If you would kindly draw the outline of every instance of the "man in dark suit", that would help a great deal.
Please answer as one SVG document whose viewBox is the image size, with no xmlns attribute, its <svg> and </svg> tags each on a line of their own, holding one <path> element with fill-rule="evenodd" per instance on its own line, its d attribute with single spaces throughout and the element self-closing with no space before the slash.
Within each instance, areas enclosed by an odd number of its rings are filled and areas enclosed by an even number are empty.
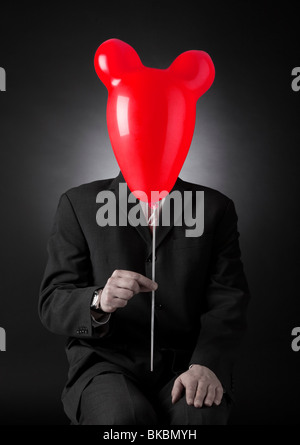
<svg viewBox="0 0 300 445">
<path fill-rule="evenodd" d="M 100 191 L 109 190 L 115 194 L 118 212 L 129 212 L 131 204 L 125 209 L 118 196 L 119 184 L 125 182 L 121 172 L 117 178 L 97 181 L 71 189 L 61 197 L 48 246 L 49 257 L 40 293 L 39 311 L 42 322 L 51 331 L 68 337 L 66 351 L 70 366 L 68 380 L 62 396 L 65 412 L 74 424 L 122 425 L 166 423 L 179 425 L 227 424 L 232 398 L 232 369 L 239 344 L 246 325 L 246 311 L 249 295 L 240 255 L 236 214 L 233 202 L 223 194 L 212 189 L 178 179 L 172 191 L 204 192 L 204 233 L 197 237 L 186 237 L 186 225 L 176 225 L 171 217 L 170 226 L 157 225 L 156 233 L 155 282 L 151 281 L 152 239 L 148 225 L 120 225 L 117 212 L 117 226 L 99 226 L 95 219 L 100 206 L 95 200 Z M 155 288 L 155 326 L 154 371 L 150 372 L 150 334 L 151 292 Z"/>
</svg>

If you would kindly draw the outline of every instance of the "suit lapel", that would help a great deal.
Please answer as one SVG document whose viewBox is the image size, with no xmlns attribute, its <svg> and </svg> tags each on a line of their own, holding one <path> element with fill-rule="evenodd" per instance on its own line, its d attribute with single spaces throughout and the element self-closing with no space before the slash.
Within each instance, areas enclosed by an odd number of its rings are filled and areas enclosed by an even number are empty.
<svg viewBox="0 0 300 445">
<path fill-rule="evenodd" d="M 132 226 L 134 226 L 137 231 L 147 245 L 151 245 L 152 239 L 151 233 L 142 209 L 138 201 L 132 203 L 128 203 L 128 198 L 131 192 L 130 191 L 121 172 L 113 181 L 111 187 L 115 191 L 116 200 L 120 213 L 119 218 L 123 219 L 124 221 L 128 219 Z M 140 208 L 140 219 L 142 224 L 135 226 L 133 221 L 130 216 L 130 210 L 138 204 Z M 120 196 L 119 189 L 119 185 L 122 183 L 126 184 L 126 189 L 121 189 L 122 196 Z"/>
<path fill-rule="evenodd" d="M 135 228 L 149 248 L 149 256 L 152 251 L 152 236 L 142 209 L 140 205 L 137 201 L 133 203 L 128 203 L 128 198 L 130 194 L 130 191 L 121 172 L 120 172 L 118 176 L 113 180 L 110 188 L 114 191 L 117 204 L 120 210 L 119 218 L 125 222 L 128 216 L 129 221 L 134 227 L 134 223 L 130 217 L 130 211 L 134 206 L 139 205 L 140 209 L 140 219 L 143 224 L 138 224 Z M 162 213 L 160 213 L 159 220 L 159 224 L 156 228 L 156 249 L 160 245 L 174 226 L 179 217 L 183 217 L 182 213 L 174 216 L 174 212 L 170 211 L 170 224 L 166 226 L 162 226 Z M 184 189 L 182 180 L 178 178 L 171 192 L 177 191 L 181 192 L 183 203 L 183 195 Z M 122 183 L 126 184 L 126 189 L 121 189 L 122 196 L 120 196 L 119 189 L 119 185 Z M 165 198 L 169 200 L 169 195 Z"/>
<path fill-rule="evenodd" d="M 166 201 L 163 205 L 159 220 L 159 224 L 156 229 L 156 249 L 160 245 L 171 231 L 176 224 L 180 218 L 183 218 L 183 207 L 179 214 L 175 214 L 171 206 L 170 215 L 170 223 L 167 225 L 162 225 L 162 213 L 166 204 Z M 179 177 L 170 193 L 175 192 L 180 192 L 182 200 L 183 205 L 183 193 L 184 191 L 183 182 Z M 170 200 L 170 194 L 166 196 L 166 200 Z"/>
</svg>

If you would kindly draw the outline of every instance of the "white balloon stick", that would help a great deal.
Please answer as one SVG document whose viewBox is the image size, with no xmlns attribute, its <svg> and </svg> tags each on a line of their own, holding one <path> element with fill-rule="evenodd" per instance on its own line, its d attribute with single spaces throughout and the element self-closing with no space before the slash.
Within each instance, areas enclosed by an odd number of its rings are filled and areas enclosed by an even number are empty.
<svg viewBox="0 0 300 445">
<path fill-rule="evenodd" d="M 148 222 L 152 227 L 152 280 L 155 281 L 155 256 L 156 234 L 156 216 L 155 212 L 158 207 L 157 205 L 152 205 L 151 208 L 152 212 Z M 153 365 L 154 359 L 154 328 L 155 306 L 155 292 L 156 291 L 152 290 L 151 309 L 151 353 L 150 368 L 151 372 L 153 372 L 154 364 Z"/>
</svg>

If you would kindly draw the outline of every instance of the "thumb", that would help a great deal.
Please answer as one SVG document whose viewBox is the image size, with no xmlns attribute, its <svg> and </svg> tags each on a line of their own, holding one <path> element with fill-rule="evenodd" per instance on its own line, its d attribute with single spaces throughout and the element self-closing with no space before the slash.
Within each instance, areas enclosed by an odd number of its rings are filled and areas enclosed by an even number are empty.
<svg viewBox="0 0 300 445">
<path fill-rule="evenodd" d="M 184 386 L 179 378 L 178 377 L 175 381 L 171 392 L 172 402 L 174 404 L 179 400 L 182 394 L 182 392 L 184 388 Z"/>
<path fill-rule="evenodd" d="M 139 285 L 139 292 L 150 292 L 154 290 L 154 291 L 157 290 L 158 286 L 158 284 L 156 282 L 152 281 L 152 283 L 148 286 L 143 285 Z"/>
</svg>

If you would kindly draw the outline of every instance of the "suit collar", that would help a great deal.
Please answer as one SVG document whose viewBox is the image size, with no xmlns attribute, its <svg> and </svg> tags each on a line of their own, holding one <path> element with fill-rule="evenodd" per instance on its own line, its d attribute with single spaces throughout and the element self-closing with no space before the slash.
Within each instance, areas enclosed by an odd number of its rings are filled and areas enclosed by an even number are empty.
<svg viewBox="0 0 300 445">
<path fill-rule="evenodd" d="M 131 208 L 138 204 L 137 202 L 133 203 L 128 203 L 128 197 L 131 193 L 128 187 L 121 171 L 120 171 L 117 177 L 113 179 L 111 185 L 109 189 L 114 191 L 116 199 L 121 211 L 127 216 Z M 141 207 L 140 211 L 142 224 L 135 227 L 138 232 L 143 239 L 147 244 L 149 248 L 149 254 L 151 253 L 152 247 L 152 236 L 143 212 Z M 170 225 L 166 226 L 162 226 L 161 224 L 156 227 L 156 249 L 169 233 L 173 227 L 175 222 L 173 216 L 170 219 Z M 184 187 L 184 183 L 179 177 L 175 183 L 171 191 L 178 191 L 182 193 L 182 197 L 185 189 Z M 119 186 L 122 182 L 126 184 L 126 192 L 127 196 L 122 196 L 120 200 L 119 193 Z"/>
</svg>

